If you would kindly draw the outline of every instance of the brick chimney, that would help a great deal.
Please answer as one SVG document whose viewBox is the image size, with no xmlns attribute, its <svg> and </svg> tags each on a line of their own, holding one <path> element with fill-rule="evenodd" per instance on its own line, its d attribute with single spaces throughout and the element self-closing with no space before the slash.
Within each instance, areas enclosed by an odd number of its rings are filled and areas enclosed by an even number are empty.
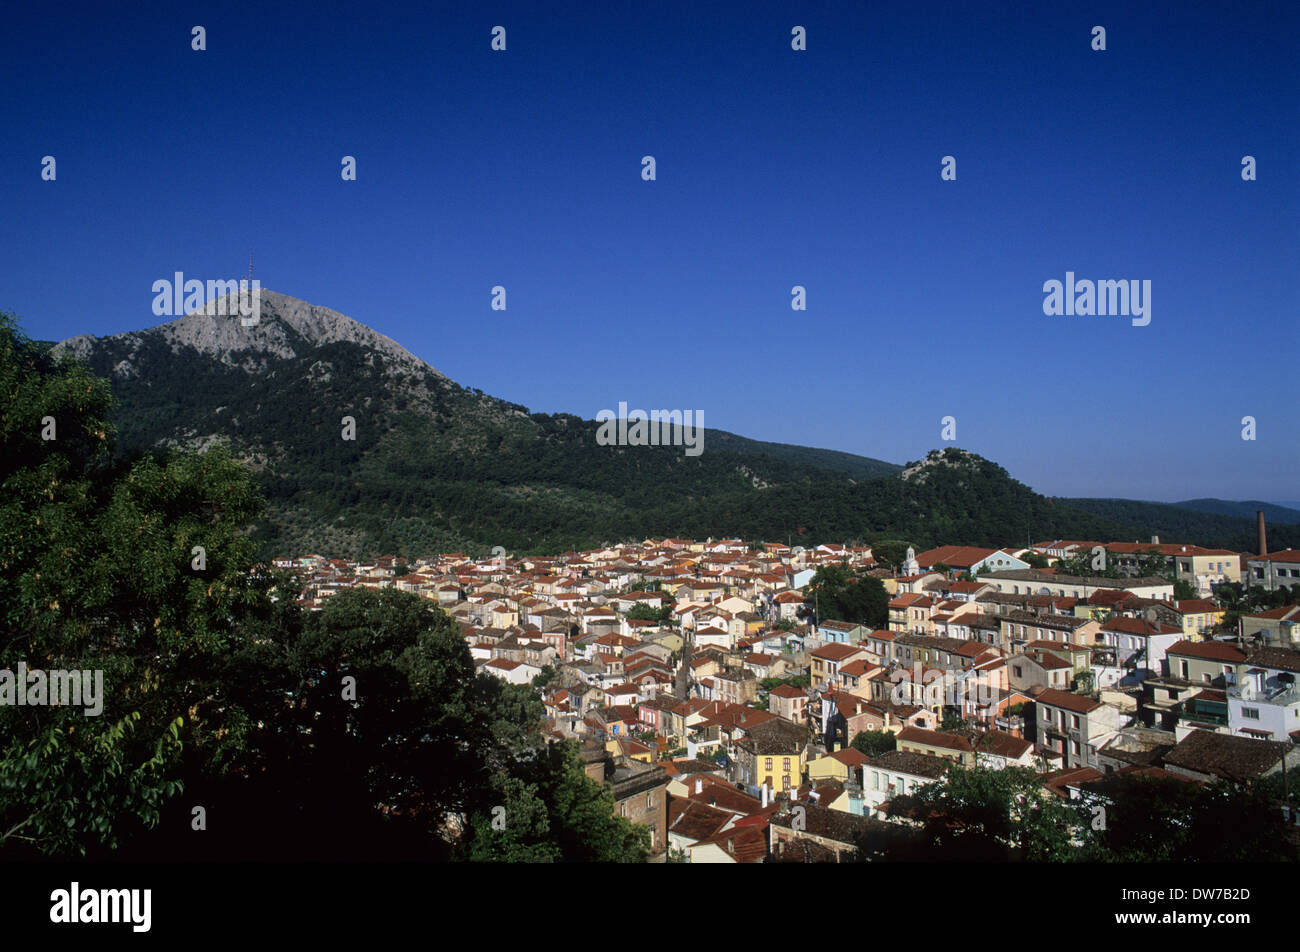
<svg viewBox="0 0 1300 952">
<path fill-rule="evenodd" d="M 1258 555 L 1262 557 L 1268 554 L 1266 542 L 1265 517 L 1263 510 L 1258 510 L 1256 515 L 1257 519 Z"/>
</svg>

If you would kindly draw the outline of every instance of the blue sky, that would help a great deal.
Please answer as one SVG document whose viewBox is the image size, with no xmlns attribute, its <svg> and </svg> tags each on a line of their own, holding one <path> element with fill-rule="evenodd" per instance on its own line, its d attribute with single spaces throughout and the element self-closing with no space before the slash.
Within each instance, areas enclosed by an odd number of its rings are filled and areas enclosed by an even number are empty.
<svg viewBox="0 0 1300 952">
<path fill-rule="evenodd" d="M 957 444 L 995 460 L 1039 491 L 1055 495 L 1293 499 L 1300 495 L 1300 426 L 1293 370 L 1300 343 L 1296 290 L 1300 244 L 1299 6 L 1294 3 L 850 3 L 708 4 L 133 4 L 129 6 L 9 3 L 0 45 L 1 308 L 16 312 L 32 336 L 102 335 L 153 325 L 151 283 L 179 271 L 205 280 L 245 274 L 250 249 L 263 286 L 344 312 L 390 336 L 459 382 L 538 410 L 592 416 L 616 405 L 703 410 L 706 425 L 761 439 L 825 446 L 903 463 L 941 445 L 941 417 L 957 418 Z M 1042 283 L 1070 271 L 1079 278 L 1151 280 L 1152 319 L 1044 316 Z M 341 156 L 357 157 L 357 182 L 340 180 Z M 507 52 L 490 51 L 491 27 L 507 27 Z M 1256 156 L 1259 180 L 1242 182 L 1241 156 Z M 941 156 L 957 158 L 957 181 L 940 181 Z M 490 288 L 507 287 L 508 310 L 490 310 Z M 790 310 L 793 285 L 807 287 L 808 311 Z M 658 180 L 642 182 L 640 158 L 655 155 Z M 793 25 L 807 27 L 808 50 L 790 50 Z M 193 25 L 207 28 L 207 51 L 190 50 Z M 1090 49 L 1092 26 L 1107 28 L 1107 51 Z M 58 180 L 41 181 L 40 161 L 54 154 Z M 1257 440 L 1240 439 L 1244 415 L 1257 418 Z"/>
</svg>

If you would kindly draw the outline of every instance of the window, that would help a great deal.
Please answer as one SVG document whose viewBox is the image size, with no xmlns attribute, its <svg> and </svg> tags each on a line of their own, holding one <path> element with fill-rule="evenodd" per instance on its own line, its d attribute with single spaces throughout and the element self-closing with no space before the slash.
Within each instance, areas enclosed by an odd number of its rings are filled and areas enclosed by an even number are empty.
<svg viewBox="0 0 1300 952">
<path fill-rule="evenodd" d="M 773 758 L 769 757 L 765 758 L 764 765 L 764 769 L 769 772 L 773 769 Z"/>
<path fill-rule="evenodd" d="M 783 770 L 788 772 L 791 768 L 790 767 L 790 758 L 783 758 Z"/>
<path fill-rule="evenodd" d="M 1255 708 L 1250 708 L 1242 707 L 1242 716 L 1247 719 L 1255 720 L 1259 720 L 1260 717 L 1259 710 Z"/>
<path fill-rule="evenodd" d="M 1077 730 L 1080 726 L 1080 718 L 1077 714 L 1072 716 L 1072 721 L 1071 726 Z"/>
<path fill-rule="evenodd" d="M 1071 741 L 1071 749 L 1073 754 L 1078 755 L 1080 752 L 1080 745 L 1078 741 Z"/>
<path fill-rule="evenodd" d="M 1189 662 L 1185 659 L 1180 661 L 1181 666 L 1182 678 L 1185 679 L 1189 679 Z"/>
</svg>

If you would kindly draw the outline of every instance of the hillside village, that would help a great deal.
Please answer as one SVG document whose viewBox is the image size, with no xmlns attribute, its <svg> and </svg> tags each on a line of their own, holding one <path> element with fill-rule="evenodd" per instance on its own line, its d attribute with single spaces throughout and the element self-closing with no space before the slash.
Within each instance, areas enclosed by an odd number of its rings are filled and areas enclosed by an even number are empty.
<svg viewBox="0 0 1300 952">
<path fill-rule="evenodd" d="M 869 547 L 828 544 L 806 549 L 775 543 L 665 538 L 549 557 L 473 559 L 456 552 L 408 563 L 389 556 L 365 564 L 311 555 L 275 561 L 300 580 L 302 607 L 316 611 L 330 596 L 349 587 L 395 588 L 434 602 L 459 623 L 479 670 L 511 683 L 535 685 L 545 701 L 547 734 L 579 743 L 588 775 L 611 786 L 618 813 L 651 828 L 653 859 L 683 862 L 837 861 L 850 855 L 863 836 L 913 822 L 890 811 L 894 798 L 944 778 L 953 765 L 1032 768 L 1049 797 L 1105 802 L 1107 783 L 1129 774 L 1249 783 L 1296 766 L 1300 739 L 1300 600 L 1224 622 L 1229 610 L 1215 592 L 1227 582 L 1274 591 L 1300 585 L 1300 550 L 1267 553 L 1261 524 L 1259 552 L 1253 555 L 1182 544 L 1048 540 L 1020 550 L 948 546 L 908 554 L 897 567 L 880 564 Z M 820 568 L 843 565 L 860 577 L 878 579 L 889 595 L 887 623 L 880 627 L 819 615 L 809 589 Z M 1099 547 L 1132 572 L 1156 559 L 1167 572 L 1116 578 L 1064 574 L 1057 565 Z M 1171 579 L 1191 585 L 1198 597 L 1177 599 Z M 861 736 L 888 739 L 874 747 L 853 742 Z"/>
</svg>

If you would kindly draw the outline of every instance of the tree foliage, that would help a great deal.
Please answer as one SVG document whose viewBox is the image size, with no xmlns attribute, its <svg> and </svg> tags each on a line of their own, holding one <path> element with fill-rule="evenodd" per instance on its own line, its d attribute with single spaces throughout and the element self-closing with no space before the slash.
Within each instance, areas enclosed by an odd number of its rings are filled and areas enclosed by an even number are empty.
<svg viewBox="0 0 1300 952">
<path fill-rule="evenodd" d="M 875 630 L 887 626 L 889 595 L 881 580 L 865 575 L 858 575 L 845 565 L 825 565 L 818 568 L 804 594 L 810 603 L 816 605 L 820 620 L 832 619 L 864 624 Z"/>
<path fill-rule="evenodd" d="M 199 454 L 174 451 L 115 456 L 109 388 L 74 360 L 55 361 L 25 338 L 8 315 L 0 320 L 0 668 L 102 672 L 103 715 L 88 717 L 81 707 L 0 704 L 0 854 L 140 858 L 432 858 L 480 855 L 458 846 L 498 804 L 513 810 L 522 845 L 512 854 L 534 858 L 633 860 L 644 858 L 647 831 L 613 816 L 609 790 L 587 778 L 571 752 L 548 746 L 539 732 L 544 711 L 536 690 L 477 673 L 460 628 L 443 611 L 410 593 L 357 588 L 334 595 L 317 614 L 301 610 L 295 580 L 258 564 L 248 530 L 262 512 L 262 497 L 249 471 L 220 446 Z M 196 835 L 191 820 L 194 804 L 205 807 L 209 833 Z"/>
<path fill-rule="evenodd" d="M 1080 810 L 1067 804 L 1045 790 L 1037 773 L 1030 768 L 1010 767 L 1001 770 L 953 765 L 944 781 L 923 786 L 914 794 L 895 797 L 890 810 L 914 818 L 922 824 L 926 842 L 936 858 L 970 861 L 1022 859 L 1032 861 L 1058 861 L 1070 859 L 1073 839 L 1082 820 Z"/>
<path fill-rule="evenodd" d="M 1290 838 L 1274 792 L 1266 784 L 1252 789 L 1222 782 L 1203 784 L 1177 778 L 1128 775 L 1114 778 L 1106 796 L 1114 802 L 1105 808 L 1105 823 L 1089 823 L 1079 859 L 1095 861 L 1138 862 L 1260 862 L 1298 859 L 1296 849 Z"/>
<path fill-rule="evenodd" d="M 858 732 L 853 739 L 851 747 L 870 757 L 874 757 L 886 752 L 896 749 L 897 741 L 896 734 L 884 731 L 867 730 Z"/>
<path fill-rule="evenodd" d="M 522 862 L 644 862 L 650 849 L 650 830 L 615 814 L 614 798 L 609 788 L 588 778 L 573 742 L 554 742 L 518 764 L 511 774 L 500 773 L 494 781 L 500 799 L 490 807 L 477 809 L 470 815 L 467 833 L 458 846 L 459 857 L 476 861 Z"/>
</svg>

